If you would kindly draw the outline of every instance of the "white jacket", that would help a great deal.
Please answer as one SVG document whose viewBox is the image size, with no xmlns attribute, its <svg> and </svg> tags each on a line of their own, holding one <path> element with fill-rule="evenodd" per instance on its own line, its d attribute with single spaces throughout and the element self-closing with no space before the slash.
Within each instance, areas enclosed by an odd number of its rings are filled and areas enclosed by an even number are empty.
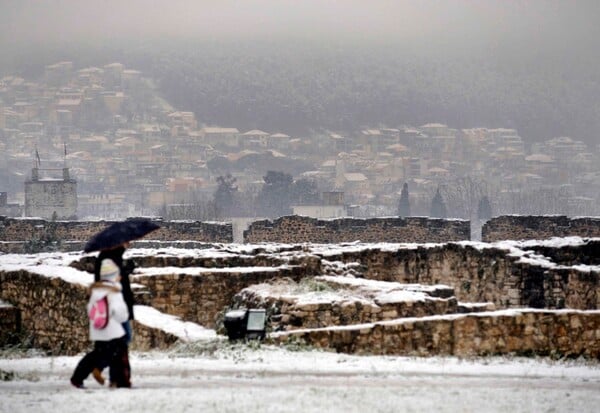
<svg viewBox="0 0 600 413">
<path fill-rule="evenodd" d="M 88 314 L 93 305 L 97 300 L 107 296 L 109 313 L 109 321 L 105 328 L 101 329 L 95 329 L 91 320 L 89 326 L 90 336 L 90 340 L 95 341 L 109 341 L 116 338 L 119 338 L 125 335 L 125 330 L 122 325 L 129 317 L 129 313 L 121 291 L 121 285 L 117 282 L 102 281 L 94 283 L 91 287 L 91 295 L 87 307 Z"/>
</svg>

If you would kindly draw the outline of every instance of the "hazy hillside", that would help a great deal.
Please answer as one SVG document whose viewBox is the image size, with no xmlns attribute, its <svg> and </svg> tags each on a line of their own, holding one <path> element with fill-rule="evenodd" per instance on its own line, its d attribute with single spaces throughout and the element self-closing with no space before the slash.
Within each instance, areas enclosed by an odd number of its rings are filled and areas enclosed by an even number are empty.
<svg viewBox="0 0 600 413">
<path fill-rule="evenodd" d="M 162 93 L 177 106 L 193 110 L 205 123 L 236 126 L 242 130 L 260 128 L 270 131 L 306 132 L 310 129 L 354 130 L 362 126 L 384 124 L 390 126 L 405 124 L 418 125 L 433 121 L 446 123 L 454 127 L 514 127 L 529 141 L 565 135 L 585 140 L 590 143 L 597 142 L 600 131 L 600 59 L 592 53 L 585 59 L 552 56 L 544 53 L 465 56 L 461 51 L 443 50 L 435 54 L 409 51 L 397 45 L 381 43 L 361 44 L 343 44 L 338 47 L 296 42 L 273 42 L 269 44 L 239 44 L 220 47 L 199 45 L 193 51 L 183 48 L 161 56 L 152 66 L 151 71 L 159 79 Z"/>
<path fill-rule="evenodd" d="M 535 0 L 527 2 L 452 0 L 343 1 L 323 0 L 256 0 L 238 1 L 177 0 L 148 4 L 143 0 L 91 2 L 68 1 L 41 3 L 31 0 L 0 4 L 0 74 L 40 75 L 44 65 L 68 59 L 79 68 L 117 60 L 157 78 L 163 94 L 181 110 L 193 110 L 202 123 L 298 134 L 313 129 L 353 130 L 361 126 L 415 124 L 436 121 L 455 127 L 515 127 L 529 141 L 568 135 L 595 145 L 600 140 L 600 57 L 596 50 L 599 33 L 600 2 L 589 0 Z"/>
</svg>

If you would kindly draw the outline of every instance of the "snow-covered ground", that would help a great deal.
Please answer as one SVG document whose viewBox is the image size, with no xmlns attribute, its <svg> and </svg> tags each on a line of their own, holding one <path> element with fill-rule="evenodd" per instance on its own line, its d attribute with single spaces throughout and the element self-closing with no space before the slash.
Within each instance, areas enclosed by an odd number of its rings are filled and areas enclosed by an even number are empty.
<svg viewBox="0 0 600 413">
<path fill-rule="evenodd" d="M 224 341 L 210 340 L 202 344 L 194 343 L 166 352 L 133 353 L 131 359 L 134 389 L 109 389 L 88 378 L 85 391 L 71 387 L 68 380 L 80 357 L 48 357 L 0 358 L 0 412 L 92 412 L 96 411 L 157 412 L 362 412 L 596 412 L 600 403 L 600 363 L 590 361 L 553 361 L 546 359 L 514 358 L 482 358 L 478 359 L 354 356 L 303 349 L 299 351 L 271 346 L 231 345 Z"/>
</svg>

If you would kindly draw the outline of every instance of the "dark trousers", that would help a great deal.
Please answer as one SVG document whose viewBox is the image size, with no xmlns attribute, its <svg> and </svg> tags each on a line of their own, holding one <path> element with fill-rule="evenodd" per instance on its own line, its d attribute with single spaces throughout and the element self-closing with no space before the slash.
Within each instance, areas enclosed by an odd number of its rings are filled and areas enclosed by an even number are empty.
<svg viewBox="0 0 600 413">
<path fill-rule="evenodd" d="M 94 342 L 94 349 L 90 352 L 86 354 L 78 364 L 71 379 L 72 382 L 82 384 L 92 371 L 95 368 L 108 365 L 112 385 L 116 385 L 116 387 L 131 387 L 130 378 L 130 367 L 128 357 L 127 345 L 125 337 L 126 336 L 108 341 L 98 341 Z"/>
<path fill-rule="evenodd" d="M 122 324 L 125 331 L 125 335 L 124 337 L 126 345 L 128 346 L 132 340 L 133 334 L 130 319 Z M 105 369 L 105 368 L 109 366 L 109 359 L 100 359 L 95 367 L 101 371 Z M 109 378 L 111 382 L 115 382 L 112 376 L 112 371 L 109 370 Z M 127 358 L 128 361 L 128 350 L 126 347 Z"/>
</svg>

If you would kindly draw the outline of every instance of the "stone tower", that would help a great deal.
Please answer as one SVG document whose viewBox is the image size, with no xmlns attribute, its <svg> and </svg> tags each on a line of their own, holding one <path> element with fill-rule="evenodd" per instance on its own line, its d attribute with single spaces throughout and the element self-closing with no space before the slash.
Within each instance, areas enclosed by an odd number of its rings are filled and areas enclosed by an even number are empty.
<svg viewBox="0 0 600 413">
<path fill-rule="evenodd" d="M 69 169 L 65 166 L 62 170 L 62 178 L 50 177 L 40 177 L 40 172 L 52 173 L 61 170 L 61 168 L 51 168 L 41 169 L 38 165 L 32 169 L 31 179 L 25 181 L 25 216 L 30 217 L 39 217 L 50 220 L 54 217 L 58 219 L 76 219 L 77 215 L 77 184 L 76 180 L 70 178 Z"/>
</svg>

